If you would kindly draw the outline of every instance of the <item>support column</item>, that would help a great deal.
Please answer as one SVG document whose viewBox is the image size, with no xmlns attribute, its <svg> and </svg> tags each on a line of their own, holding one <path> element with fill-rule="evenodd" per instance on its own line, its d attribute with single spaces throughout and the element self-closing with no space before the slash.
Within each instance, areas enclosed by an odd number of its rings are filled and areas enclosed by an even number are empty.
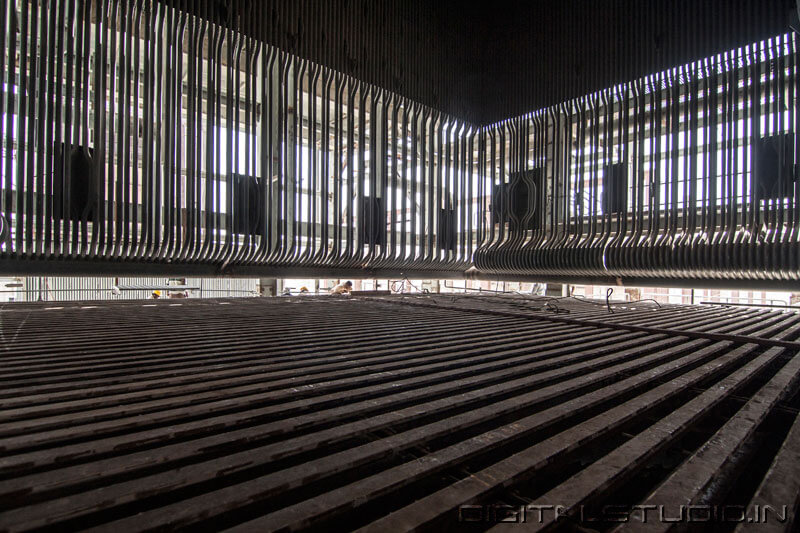
<svg viewBox="0 0 800 533">
<path fill-rule="evenodd" d="M 545 296 L 552 297 L 560 297 L 565 296 L 566 285 L 559 284 L 547 283 L 545 289 Z"/>
<path fill-rule="evenodd" d="M 259 281 L 259 296 L 265 297 L 276 296 L 278 293 L 278 280 L 275 278 L 260 278 Z"/>
</svg>

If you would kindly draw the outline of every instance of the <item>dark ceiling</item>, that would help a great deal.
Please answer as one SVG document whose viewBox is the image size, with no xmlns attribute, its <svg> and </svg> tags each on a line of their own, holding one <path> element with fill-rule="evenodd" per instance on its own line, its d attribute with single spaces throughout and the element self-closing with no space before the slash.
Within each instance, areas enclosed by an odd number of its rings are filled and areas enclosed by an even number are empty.
<svg viewBox="0 0 800 533">
<path fill-rule="evenodd" d="M 551 105 L 626 81 L 702 58 L 787 31 L 789 10 L 796 0 L 562 0 L 541 2 L 507 1 L 493 4 L 497 7 L 486 14 L 489 36 L 484 47 L 484 61 L 481 73 L 480 117 L 482 121 L 492 122 Z"/>
<path fill-rule="evenodd" d="M 793 0 L 501 0 L 481 2 L 444 0 L 264 0 L 256 2 L 216 0 L 216 4 L 195 1 L 195 9 L 279 47 L 393 91 L 474 123 L 488 123 L 515 116 L 672 66 L 685 63 L 786 31 Z"/>
</svg>

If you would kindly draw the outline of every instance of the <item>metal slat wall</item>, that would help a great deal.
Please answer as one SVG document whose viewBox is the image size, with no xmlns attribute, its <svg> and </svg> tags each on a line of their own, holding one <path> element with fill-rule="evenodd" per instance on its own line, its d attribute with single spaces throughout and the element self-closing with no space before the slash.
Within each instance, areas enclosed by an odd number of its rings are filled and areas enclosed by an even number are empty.
<svg viewBox="0 0 800 533">
<path fill-rule="evenodd" d="M 404 97 L 266 44 L 266 37 L 276 41 L 275 14 L 294 21 L 313 16 L 309 6 L 238 4 L 221 15 L 219 2 L 8 0 L 2 3 L 5 83 L 0 100 L 2 152 L 0 163 L 0 271 L 17 274 L 303 276 L 520 277 L 531 279 L 690 283 L 697 282 L 790 284 L 798 278 L 797 47 L 795 34 L 784 34 L 602 90 L 513 119 L 480 128 Z M 776 27 L 785 13 L 772 4 L 759 17 L 759 29 Z M 709 44 L 691 35 L 675 57 L 709 50 Z M 353 43 L 355 29 L 342 22 L 340 38 Z M 717 22 L 728 32 L 742 22 L 733 17 Z M 365 47 L 379 38 L 358 34 Z M 295 35 L 304 42 L 312 37 L 298 27 Z M 613 70 L 619 77 L 636 70 Z M 634 49 L 614 56 L 628 59 Z"/>
<path fill-rule="evenodd" d="M 3 140 L 0 262 L 4 271 L 64 273 L 174 273 L 204 275 L 253 275 L 306 269 L 366 272 L 408 270 L 426 272 L 467 270 L 475 244 L 475 127 L 416 102 L 277 49 L 249 35 L 213 22 L 216 2 L 181 3 L 69 0 L 62 2 L 20 0 L 3 2 L 4 67 L 7 76 L 0 134 Z M 256 2 L 249 11 L 251 24 L 268 24 L 273 12 Z"/>
<path fill-rule="evenodd" d="M 789 285 L 800 277 L 798 247 L 800 184 L 798 180 L 798 54 L 797 35 L 793 32 L 635 80 L 486 128 L 480 140 L 486 147 L 481 157 L 482 172 L 491 183 L 492 197 L 486 197 L 489 228 L 474 260 L 479 271 L 500 275 L 561 276 L 568 278 L 620 278 L 631 283 L 654 280 L 740 282 L 763 281 Z M 526 172 L 542 173 L 538 183 L 524 176 Z M 528 203 L 520 210 L 513 205 L 526 199 Z"/>
</svg>

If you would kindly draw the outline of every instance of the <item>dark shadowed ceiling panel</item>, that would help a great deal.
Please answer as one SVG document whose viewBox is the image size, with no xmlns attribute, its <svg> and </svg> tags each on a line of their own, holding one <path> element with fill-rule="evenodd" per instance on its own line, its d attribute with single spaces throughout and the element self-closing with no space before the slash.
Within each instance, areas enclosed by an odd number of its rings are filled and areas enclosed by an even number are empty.
<svg viewBox="0 0 800 533">
<path fill-rule="evenodd" d="M 270 43 L 471 122 L 490 123 L 550 105 L 650 73 L 701 58 L 786 31 L 792 0 L 510 0 L 487 2 L 444 0 L 267 0 L 258 2 L 220 1 L 195 8 L 261 37 Z"/>
<path fill-rule="evenodd" d="M 228 0 L 207 0 L 198 2 L 172 4 L 264 40 L 277 47 L 400 94 L 416 101 L 466 120 L 477 122 L 479 114 L 481 59 L 488 28 L 480 24 L 487 7 L 454 0 L 421 1 L 391 0 Z"/>
<path fill-rule="evenodd" d="M 0 270 L 11 274 L 108 273 L 221 275 L 410 276 L 549 276 L 599 280 L 734 279 L 796 284 L 800 194 L 797 89 L 800 37 L 787 33 L 794 0 L 631 1 L 472 4 L 391 0 L 223 2 L 213 0 L 69 1 L 18 0 L 0 9 L 0 63 L 10 84 L 1 99 L 0 137 L 6 154 L 0 168 Z M 538 109 L 546 110 L 478 129 L 459 120 L 494 121 Z M 674 69 L 655 80 L 640 76 L 699 59 L 688 68 Z"/>
<path fill-rule="evenodd" d="M 488 123 L 519 115 L 640 77 L 786 32 L 794 0 L 604 0 L 591 2 L 584 0 L 559 0 L 542 2 L 518 1 L 495 2 L 492 9 L 486 9 L 484 24 L 491 29 L 485 49 L 482 92 L 482 121 Z"/>
</svg>

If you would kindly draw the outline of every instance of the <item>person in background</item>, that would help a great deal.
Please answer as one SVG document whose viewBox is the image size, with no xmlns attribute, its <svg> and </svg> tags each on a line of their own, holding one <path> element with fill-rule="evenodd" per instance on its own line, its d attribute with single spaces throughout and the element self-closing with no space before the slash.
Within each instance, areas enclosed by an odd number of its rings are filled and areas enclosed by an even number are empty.
<svg viewBox="0 0 800 533">
<path fill-rule="evenodd" d="M 330 294 L 351 294 L 352 288 L 353 285 L 351 281 L 347 281 L 337 285 L 330 290 Z"/>
<path fill-rule="evenodd" d="M 161 295 L 161 291 L 159 290 L 154 290 L 152 293 L 152 299 L 159 299 Z"/>
</svg>

